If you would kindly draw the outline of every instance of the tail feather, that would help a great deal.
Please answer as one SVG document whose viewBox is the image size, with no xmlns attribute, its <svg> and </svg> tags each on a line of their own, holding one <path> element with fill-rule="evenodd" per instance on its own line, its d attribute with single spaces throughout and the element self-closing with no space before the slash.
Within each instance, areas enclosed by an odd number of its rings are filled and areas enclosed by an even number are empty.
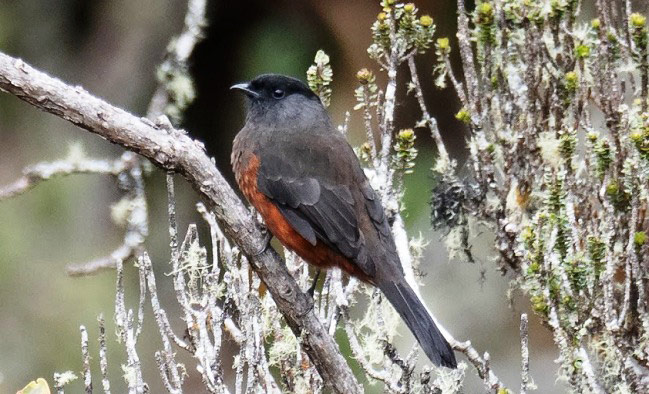
<svg viewBox="0 0 649 394">
<path fill-rule="evenodd" d="M 398 283 L 392 282 L 379 284 L 379 287 L 390 302 L 405 322 L 421 346 L 428 358 L 435 364 L 444 366 L 450 368 L 456 368 L 457 365 L 454 353 L 451 347 L 439 330 L 419 298 L 409 285 L 405 281 Z"/>
</svg>

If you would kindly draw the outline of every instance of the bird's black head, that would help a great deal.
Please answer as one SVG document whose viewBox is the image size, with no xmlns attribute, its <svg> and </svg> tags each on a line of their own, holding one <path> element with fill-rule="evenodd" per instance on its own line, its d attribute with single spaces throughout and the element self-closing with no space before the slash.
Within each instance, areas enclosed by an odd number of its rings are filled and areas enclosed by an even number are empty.
<svg viewBox="0 0 649 394">
<path fill-rule="evenodd" d="M 303 82 L 295 78 L 276 74 L 264 74 L 257 77 L 250 82 L 233 85 L 231 89 L 239 90 L 243 92 L 249 97 L 252 102 L 262 102 L 270 104 L 274 101 L 278 101 L 283 100 L 293 95 L 300 95 L 312 100 L 319 100 L 318 96 Z"/>
<path fill-rule="evenodd" d="M 263 74 L 249 82 L 235 85 L 230 88 L 244 92 L 247 96 L 249 105 L 247 109 L 246 125 L 260 132 L 259 125 L 264 125 L 263 131 L 272 134 L 280 130 L 285 133 L 291 130 L 314 130 L 330 126 L 330 121 L 327 113 L 318 96 L 304 83 L 298 79 L 276 74 Z"/>
</svg>

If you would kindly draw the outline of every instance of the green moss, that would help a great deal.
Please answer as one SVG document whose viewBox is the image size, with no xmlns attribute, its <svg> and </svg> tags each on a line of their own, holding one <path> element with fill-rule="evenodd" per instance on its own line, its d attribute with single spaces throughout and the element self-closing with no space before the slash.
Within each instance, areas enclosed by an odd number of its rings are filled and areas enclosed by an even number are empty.
<svg viewBox="0 0 649 394">
<path fill-rule="evenodd" d="M 531 246 L 531 242 L 535 239 L 534 231 L 533 233 L 532 227 L 528 226 L 521 231 L 521 240 L 525 243 Z"/>
<path fill-rule="evenodd" d="M 395 152 L 394 159 L 394 166 L 405 174 L 410 174 L 414 171 L 415 161 L 418 152 L 414 145 L 416 137 L 413 129 L 407 128 L 409 129 L 403 129 L 399 131 L 396 137 L 396 141 L 394 147 Z"/>
<path fill-rule="evenodd" d="M 528 266 L 528 270 L 527 271 L 528 275 L 532 275 L 537 274 L 540 272 L 540 264 L 533 262 Z"/>
<path fill-rule="evenodd" d="M 471 121 L 471 116 L 467 109 L 463 108 L 461 110 L 456 113 L 455 118 L 460 121 L 468 125 Z"/>
<path fill-rule="evenodd" d="M 630 15 L 629 21 L 631 26 L 636 29 L 640 29 L 645 27 L 646 25 L 646 17 L 641 14 L 637 13 L 634 13 Z"/>
<path fill-rule="evenodd" d="M 437 38 L 437 46 L 440 50 L 445 52 L 450 51 L 450 42 L 448 37 Z"/>
<path fill-rule="evenodd" d="M 476 24 L 486 25 L 493 23 L 494 17 L 494 10 L 492 5 L 488 2 L 483 2 L 478 4 L 476 8 L 476 21 L 475 19 Z"/>
<path fill-rule="evenodd" d="M 478 41 L 483 45 L 491 45 L 495 43 L 494 14 L 493 6 L 488 2 L 482 2 L 477 5 L 474 12 L 473 21 L 478 28 L 477 35 Z"/>
<path fill-rule="evenodd" d="M 419 20 L 420 25 L 424 27 L 428 27 L 432 26 L 433 22 L 433 18 L 427 15 L 423 15 Z"/>
<path fill-rule="evenodd" d="M 571 159 L 575 152 L 577 144 L 577 137 L 573 134 L 565 134 L 560 137 L 559 142 L 559 151 L 564 159 Z"/>
<path fill-rule="evenodd" d="M 612 180 L 606 187 L 606 194 L 610 201 L 613 205 L 618 211 L 626 211 L 630 207 L 630 203 L 631 197 L 620 185 L 617 180 Z"/>
<path fill-rule="evenodd" d="M 366 68 L 362 68 L 364 69 L 359 70 L 356 75 L 357 80 L 363 85 L 366 85 L 374 80 L 374 76 L 372 72 Z"/>
<path fill-rule="evenodd" d="M 571 92 L 572 92 L 576 91 L 578 83 L 578 76 L 576 72 L 572 71 L 566 73 L 564 77 L 565 85 L 566 89 Z"/>
<path fill-rule="evenodd" d="M 549 306 L 546 302 L 543 296 L 539 295 L 537 296 L 533 296 L 530 300 L 532 305 L 532 309 L 537 313 L 543 316 L 547 316 L 549 312 Z"/>
<path fill-rule="evenodd" d="M 581 258 L 575 258 L 565 264 L 565 269 L 572 287 L 574 291 L 578 292 L 582 290 L 586 289 L 589 282 L 590 272 L 590 268 L 586 262 Z"/>
<path fill-rule="evenodd" d="M 601 179 L 610 166 L 613 160 L 612 154 L 609 143 L 606 139 L 602 139 L 596 143 L 593 149 L 595 154 L 596 160 L 596 169 L 598 174 Z"/>
<path fill-rule="evenodd" d="M 599 30 L 601 25 L 600 19 L 596 18 L 591 20 L 591 27 L 596 30 Z"/>
<path fill-rule="evenodd" d="M 610 183 L 609 183 L 606 188 L 606 194 L 610 197 L 616 196 L 619 192 L 619 186 L 616 181 L 615 183 L 614 181 Z"/>
<path fill-rule="evenodd" d="M 587 58 L 590 54 L 591 50 L 589 46 L 583 44 L 579 45 L 575 48 L 575 54 L 577 58 Z"/>
</svg>

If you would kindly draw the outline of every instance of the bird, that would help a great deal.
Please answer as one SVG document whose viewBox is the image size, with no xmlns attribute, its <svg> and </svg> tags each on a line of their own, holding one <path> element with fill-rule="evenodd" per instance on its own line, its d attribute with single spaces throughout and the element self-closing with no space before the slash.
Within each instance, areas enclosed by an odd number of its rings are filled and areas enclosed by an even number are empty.
<svg viewBox="0 0 649 394">
<path fill-rule="evenodd" d="M 277 74 L 262 74 L 249 82 L 232 85 L 231 89 L 244 93 L 247 98 L 247 113 L 244 125 L 234 139 L 231 157 L 231 162 L 236 181 L 243 195 L 262 217 L 268 230 L 286 247 L 318 269 L 336 267 L 368 284 L 379 288 L 408 326 L 427 356 L 436 365 L 455 369 L 457 365 L 453 351 L 417 295 L 406 281 L 389 224 L 379 196 L 372 188 L 353 149 L 341 133 L 333 126 L 329 116 L 318 95 L 299 79 Z"/>
</svg>

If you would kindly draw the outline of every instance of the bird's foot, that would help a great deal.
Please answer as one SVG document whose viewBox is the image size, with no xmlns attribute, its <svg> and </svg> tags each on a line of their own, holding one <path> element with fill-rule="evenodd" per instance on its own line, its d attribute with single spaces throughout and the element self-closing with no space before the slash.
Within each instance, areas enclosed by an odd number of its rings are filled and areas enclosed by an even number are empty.
<svg viewBox="0 0 649 394">
<path fill-rule="evenodd" d="M 255 221 L 263 236 L 263 240 L 261 246 L 253 253 L 251 257 L 255 257 L 260 255 L 268 249 L 273 236 L 268 229 L 265 224 L 260 214 L 253 208 L 251 208 L 251 212 Z"/>
<path fill-rule="evenodd" d="M 252 257 L 256 257 L 264 253 L 269 247 L 273 236 L 272 235 L 266 228 L 262 226 L 261 231 L 262 229 L 263 239 L 261 245 L 254 253 L 253 251 Z"/>
</svg>

